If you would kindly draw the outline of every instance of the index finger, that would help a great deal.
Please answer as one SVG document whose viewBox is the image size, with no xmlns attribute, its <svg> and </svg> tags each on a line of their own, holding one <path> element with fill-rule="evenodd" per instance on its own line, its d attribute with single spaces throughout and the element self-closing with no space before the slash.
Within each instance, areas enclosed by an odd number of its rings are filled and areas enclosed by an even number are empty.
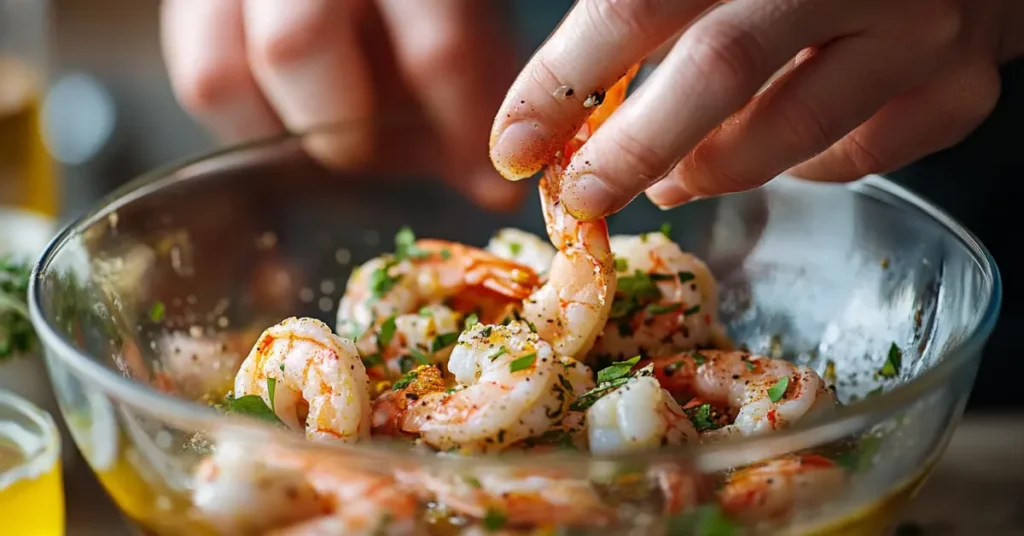
<svg viewBox="0 0 1024 536">
<path fill-rule="evenodd" d="M 531 59 L 511 87 L 496 117 L 491 131 L 490 156 L 493 164 L 506 179 L 519 180 L 532 176 L 551 160 L 567 141 L 572 138 L 603 95 L 602 91 L 615 83 L 628 69 L 672 37 L 685 25 L 713 4 L 715 0 L 649 0 L 630 2 L 610 0 L 580 0 L 557 29 Z"/>
</svg>

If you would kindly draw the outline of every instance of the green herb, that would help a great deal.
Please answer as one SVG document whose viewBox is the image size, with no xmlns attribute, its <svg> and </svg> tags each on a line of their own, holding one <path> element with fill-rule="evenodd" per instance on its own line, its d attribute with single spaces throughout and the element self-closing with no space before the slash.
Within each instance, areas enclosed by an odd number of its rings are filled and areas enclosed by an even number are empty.
<svg viewBox="0 0 1024 536">
<path fill-rule="evenodd" d="M 429 318 L 433 316 L 433 314 L 432 310 L 428 307 L 423 307 L 418 311 L 418 315 L 425 318 Z"/>
<path fill-rule="evenodd" d="M 481 331 L 480 333 L 481 337 L 487 338 L 491 336 L 492 332 L 492 327 L 490 326 L 485 326 Z"/>
<path fill-rule="evenodd" d="M 414 381 L 415 381 L 417 377 L 417 373 L 414 369 L 410 371 L 405 373 L 400 379 L 395 382 L 393 386 L 393 390 L 397 391 L 406 387 Z"/>
<path fill-rule="evenodd" d="M 392 315 L 382 323 L 378 337 L 378 347 L 383 348 L 389 345 L 393 338 L 396 332 L 396 316 Z"/>
<path fill-rule="evenodd" d="M 232 414 L 239 414 L 244 415 L 275 424 L 283 424 L 274 412 L 259 395 L 248 395 L 241 397 L 235 398 L 229 395 L 226 400 L 226 412 Z"/>
<path fill-rule="evenodd" d="M 479 321 L 479 317 L 474 313 L 470 313 L 465 319 L 464 324 L 464 329 L 467 330 L 476 325 Z"/>
<path fill-rule="evenodd" d="M 506 353 L 507 353 L 507 349 L 503 346 L 502 346 L 495 353 L 490 356 L 489 355 L 489 360 L 492 362 L 496 360 L 497 358 Z"/>
<path fill-rule="evenodd" d="M 535 363 L 536 357 L 536 352 L 531 352 L 512 361 L 509 365 L 509 369 L 512 373 L 528 369 Z"/>
<path fill-rule="evenodd" d="M 570 405 L 570 410 L 575 411 L 584 411 L 593 405 L 596 401 L 619 388 L 635 378 L 653 376 L 653 363 L 648 365 L 625 376 L 618 377 L 611 381 L 600 383 L 594 388 L 581 395 Z"/>
<path fill-rule="evenodd" d="M 14 262 L 10 257 L 1 257 L 0 262 L 0 360 L 19 354 L 26 353 L 34 347 L 36 339 L 35 333 L 29 320 L 27 304 L 27 294 L 31 270 L 31 264 Z M 64 320 L 72 322 L 73 318 L 64 318 Z"/>
<path fill-rule="evenodd" d="M 275 397 L 276 383 L 276 379 L 268 376 L 267 380 L 268 398 L 270 402 L 269 406 L 272 410 L 275 406 Z"/>
<path fill-rule="evenodd" d="M 533 333 L 537 333 L 537 329 L 535 324 L 532 322 L 528 320 L 524 321 L 526 322 L 529 328 Z"/>
<path fill-rule="evenodd" d="M 690 511 L 670 517 L 667 521 L 666 534 L 673 535 L 716 536 L 732 536 L 740 534 L 740 529 L 731 521 L 725 515 L 717 505 L 704 505 Z"/>
<path fill-rule="evenodd" d="M 460 334 L 456 332 L 440 334 L 434 338 L 431 344 L 431 352 L 437 352 L 454 344 L 457 342 Z"/>
<path fill-rule="evenodd" d="M 753 362 L 749 361 L 744 361 L 745 364 L 748 371 L 753 371 L 756 369 L 756 365 Z"/>
<path fill-rule="evenodd" d="M 440 256 L 442 260 L 447 260 L 451 258 L 452 254 L 450 250 L 446 249 L 442 249 L 440 252 Z"/>
<path fill-rule="evenodd" d="M 628 271 L 628 263 L 627 259 L 617 257 L 614 259 L 615 267 L 616 272 L 624 272 Z"/>
<path fill-rule="evenodd" d="M 614 363 L 599 371 L 597 377 L 597 382 L 600 383 L 610 382 L 628 375 L 632 369 L 640 361 L 640 356 L 638 355 L 630 359 Z"/>
<path fill-rule="evenodd" d="M 154 302 L 150 309 L 149 314 L 149 318 L 152 322 L 156 323 L 160 322 L 164 319 L 165 315 L 165 306 L 163 302 L 159 301 Z"/>
<path fill-rule="evenodd" d="M 420 249 L 415 245 L 416 239 L 415 235 L 409 226 L 403 226 L 396 234 L 394 239 L 395 245 L 395 256 L 400 260 L 410 258 L 414 259 L 428 257 L 429 253 Z"/>
<path fill-rule="evenodd" d="M 698 352 L 692 352 L 692 356 L 695 363 L 698 367 L 704 365 L 707 360 L 706 356 Z"/>
<path fill-rule="evenodd" d="M 495 532 L 500 530 L 507 524 L 507 518 L 505 514 L 499 511 L 492 509 L 488 509 L 482 521 L 483 523 L 484 529 L 490 532 Z"/>
<path fill-rule="evenodd" d="M 893 378 L 899 376 L 902 363 L 902 353 L 898 346 L 894 343 L 891 343 L 885 363 L 878 374 L 884 378 Z"/>
<path fill-rule="evenodd" d="M 656 283 L 662 274 L 646 274 L 638 270 L 631 276 L 619 277 L 617 288 L 610 315 L 610 319 L 617 320 L 630 318 L 650 304 L 656 302 L 662 298 L 662 294 Z"/>
<path fill-rule="evenodd" d="M 389 272 L 391 268 L 397 265 L 397 261 L 393 261 L 386 262 L 384 266 L 373 271 L 370 278 L 370 288 L 372 297 L 378 299 L 388 293 L 401 279 L 401 275 L 391 276 Z"/>
<path fill-rule="evenodd" d="M 695 279 L 697 277 L 692 272 L 684 271 L 676 273 L 680 283 L 685 283 Z"/>
<path fill-rule="evenodd" d="M 372 368 L 379 365 L 383 364 L 383 360 L 381 354 L 376 353 L 365 356 L 361 358 L 365 368 Z"/>
<path fill-rule="evenodd" d="M 835 462 L 849 471 L 853 473 L 860 472 L 869 469 L 874 458 L 880 449 L 883 437 L 876 435 L 868 435 L 859 439 L 855 445 L 840 454 L 834 458 Z"/>
<path fill-rule="evenodd" d="M 713 419 L 713 409 L 710 404 L 703 404 L 694 408 L 689 408 L 684 410 L 698 432 L 717 429 L 722 427 Z"/>
<path fill-rule="evenodd" d="M 683 311 L 684 316 L 689 316 L 695 314 L 699 312 L 701 308 L 700 304 L 698 304 Z"/>
<path fill-rule="evenodd" d="M 429 365 L 432 361 L 430 356 L 428 356 L 421 351 L 415 348 L 410 348 L 409 351 L 410 355 L 415 361 L 417 363 L 421 365 Z"/>
<path fill-rule="evenodd" d="M 671 238 L 671 225 L 669 222 L 665 222 L 660 225 L 659 232 L 667 238 Z"/>
<path fill-rule="evenodd" d="M 675 304 L 668 304 L 666 305 L 656 304 L 647 305 L 646 310 L 650 315 L 657 315 L 671 313 L 677 311 L 683 306 L 680 302 Z"/>
<path fill-rule="evenodd" d="M 789 376 L 784 376 L 768 389 L 768 394 L 771 402 L 775 403 L 782 399 L 788 388 L 790 381 Z"/>
<path fill-rule="evenodd" d="M 463 475 L 463 479 L 466 483 L 472 487 L 477 488 L 482 488 L 482 484 L 476 477 L 469 475 Z"/>
<path fill-rule="evenodd" d="M 517 242 L 513 242 L 509 244 L 509 249 L 512 256 L 517 256 L 522 250 L 522 245 Z"/>
</svg>

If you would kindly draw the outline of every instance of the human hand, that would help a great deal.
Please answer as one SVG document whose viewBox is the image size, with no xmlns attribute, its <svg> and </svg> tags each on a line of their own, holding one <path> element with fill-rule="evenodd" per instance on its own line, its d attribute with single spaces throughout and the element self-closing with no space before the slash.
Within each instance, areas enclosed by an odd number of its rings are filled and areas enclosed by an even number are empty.
<svg viewBox="0 0 1024 536">
<path fill-rule="evenodd" d="M 375 143 L 371 119 L 407 115 L 412 107 L 427 118 L 432 131 L 421 134 L 441 143 L 431 166 L 472 199 L 488 208 L 501 209 L 516 206 L 524 187 L 501 179 L 487 158 L 486 139 L 492 116 L 514 75 L 515 56 L 498 20 L 500 2 L 471 0 L 201 0 L 164 0 L 161 14 L 163 51 L 175 93 L 183 107 L 226 141 L 235 142 L 276 134 L 286 129 L 296 132 L 355 119 L 352 129 L 333 136 L 317 134 L 306 139 L 308 151 L 328 166 L 341 167 L 356 163 L 372 154 Z M 390 155 L 392 159 L 404 159 L 409 155 Z"/>
<path fill-rule="evenodd" d="M 524 69 L 509 92 L 492 126 L 491 159 L 506 178 L 517 180 L 534 175 L 571 138 L 591 111 L 582 105 L 589 95 L 611 86 L 622 73 L 660 47 L 672 46 L 657 69 L 577 152 L 568 167 L 563 198 L 571 213 L 584 220 L 616 212 L 644 190 L 654 203 L 666 209 L 697 198 L 751 189 L 784 172 L 822 181 L 846 181 L 895 169 L 959 141 L 986 119 L 1000 93 L 999 64 L 1024 51 L 1019 32 L 1024 11 L 1016 0 L 733 0 L 719 4 L 711 0 L 581 0 Z"/>
</svg>

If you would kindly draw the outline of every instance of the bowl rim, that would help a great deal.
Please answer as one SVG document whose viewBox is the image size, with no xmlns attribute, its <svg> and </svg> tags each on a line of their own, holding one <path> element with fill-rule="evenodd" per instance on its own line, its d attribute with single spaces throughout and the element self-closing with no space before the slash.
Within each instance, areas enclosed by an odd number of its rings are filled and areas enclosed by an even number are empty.
<svg viewBox="0 0 1024 536">
<path fill-rule="evenodd" d="M 184 174 L 190 167 L 238 157 L 254 151 L 281 149 L 286 142 L 301 141 L 306 136 L 338 129 L 339 124 L 295 133 L 286 133 L 231 146 L 181 159 L 143 174 L 104 196 L 87 212 L 69 221 L 45 248 L 31 271 L 28 298 L 30 319 L 44 347 L 60 361 L 91 382 L 108 397 L 182 428 L 213 430 L 229 429 L 233 437 L 325 450 L 389 462 L 446 465 L 464 470 L 468 466 L 521 464 L 535 466 L 546 463 L 642 462 L 646 464 L 662 462 L 678 463 L 682 459 L 695 459 L 700 465 L 726 468 L 738 464 L 729 460 L 748 460 L 751 453 L 777 452 L 777 456 L 794 450 L 793 445 L 805 440 L 820 444 L 823 432 L 834 440 L 868 422 L 875 423 L 946 384 L 950 377 L 981 353 L 998 319 L 1002 298 L 1001 276 L 993 257 L 978 239 L 951 216 L 913 192 L 879 175 L 869 175 L 857 181 L 835 186 L 850 190 L 855 195 L 871 197 L 890 206 L 902 204 L 939 224 L 970 253 L 992 287 L 982 306 L 983 312 L 974 331 L 949 350 L 939 363 L 907 382 L 900 383 L 885 392 L 839 408 L 822 417 L 803 420 L 786 429 L 762 436 L 741 437 L 724 442 L 667 447 L 654 452 L 600 455 L 559 452 L 473 456 L 438 456 L 433 453 L 388 448 L 387 443 L 329 443 L 308 441 L 300 434 L 284 433 L 272 425 L 246 417 L 227 416 L 212 407 L 174 397 L 123 376 L 73 347 L 46 319 L 41 309 L 41 279 L 65 245 L 91 224 L 140 197 L 179 182 L 202 179 L 206 173 Z M 772 188 L 777 181 L 771 181 L 761 188 Z"/>
</svg>

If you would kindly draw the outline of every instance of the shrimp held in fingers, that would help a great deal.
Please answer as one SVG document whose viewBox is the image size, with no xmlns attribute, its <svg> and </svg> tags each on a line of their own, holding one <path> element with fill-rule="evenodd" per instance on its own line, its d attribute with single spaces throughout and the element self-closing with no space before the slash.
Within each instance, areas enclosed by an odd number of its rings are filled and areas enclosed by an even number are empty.
<svg viewBox="0 0 1024 536">
<path fill-rule="evenodd" d="M 701 435 L 706 439 L 724 438 L 734 435 L 760 435 L 784 428 L 797 421 L 836 408 L 836 397 L 819 375 L 809 367 L 740 351 L 724 351 L 702 350 L 654 359 L 655 374 L 662 386 L 677 398 L 698 396 L 713 406 L 724 407 L 735 411 L 735 418 L 732 424 L 720 427 L 710 426 Z"/>
<path fill-rule="evenodd" d="M 282 422 L 291 428 L 304 430 L 308 439 L 352 442 L 368 438 L 370 431 L 370 404 L 368 380 L 363 363 L 353 342 L 332 333 L 327 325 L 315 319 L 293 317 L 267 329 L 260 337 L 235 377 L 234 396 L 258 395 L 270 407 Z"/>
<path fill-rule="evenodd" d="M 557 357 L 548 343 L 544 341 L 523 322 L 514 322 L 508 325 L 475 325 L 462 334 L 447 364 L 459 385 L 449 392 L 430 393 L 411 404 L 402 417 L 401 428 L 404 432 L 417 434 L 429 445 L 441 450 L 458 449 L 463 452 L 497 452 L 525 439 L 540 436 L 560 423 L 568 411 L 568 407 L 579 394 L 593 385 L 590 368 L 569 358 Z"/>
<path fill-rule="evenodd" d="M 552 243 L 558 251 L 552 262 L 547 281 L 524 302 L 523 317 L 537 328 L 542 338 L 551 343 L 557 354 L 581 358 L 589 351 L 608 320 L 616 287 L 614 258 L 612 254 L 607 223 L 604 219 L 582 222 L 567 212 L 561 198 L 563 173 L 572 155 L 624 100 L 628 86 L 638 71 L 639 66 L 635 66 L 606 93 L 604 100 L 562 152 L 560 160 L 547 167 L 539 183 L 539 192 L 547 233 Z"/>
<path fill-rule="evenodd" d="M 620 360 L 637 355 L 660 356 L 701 347 L 713 341 L 716 330 L 721 331 L 718 320 L 717 285 L 707 266 L 698 258 L 681 250 L 678 245 L 660 231 L 632 236 L 613 236 L 610 241 L 617 273 L 617 289 L 608 322 L 590 353 L 593 358 Z"/>
</svg>

